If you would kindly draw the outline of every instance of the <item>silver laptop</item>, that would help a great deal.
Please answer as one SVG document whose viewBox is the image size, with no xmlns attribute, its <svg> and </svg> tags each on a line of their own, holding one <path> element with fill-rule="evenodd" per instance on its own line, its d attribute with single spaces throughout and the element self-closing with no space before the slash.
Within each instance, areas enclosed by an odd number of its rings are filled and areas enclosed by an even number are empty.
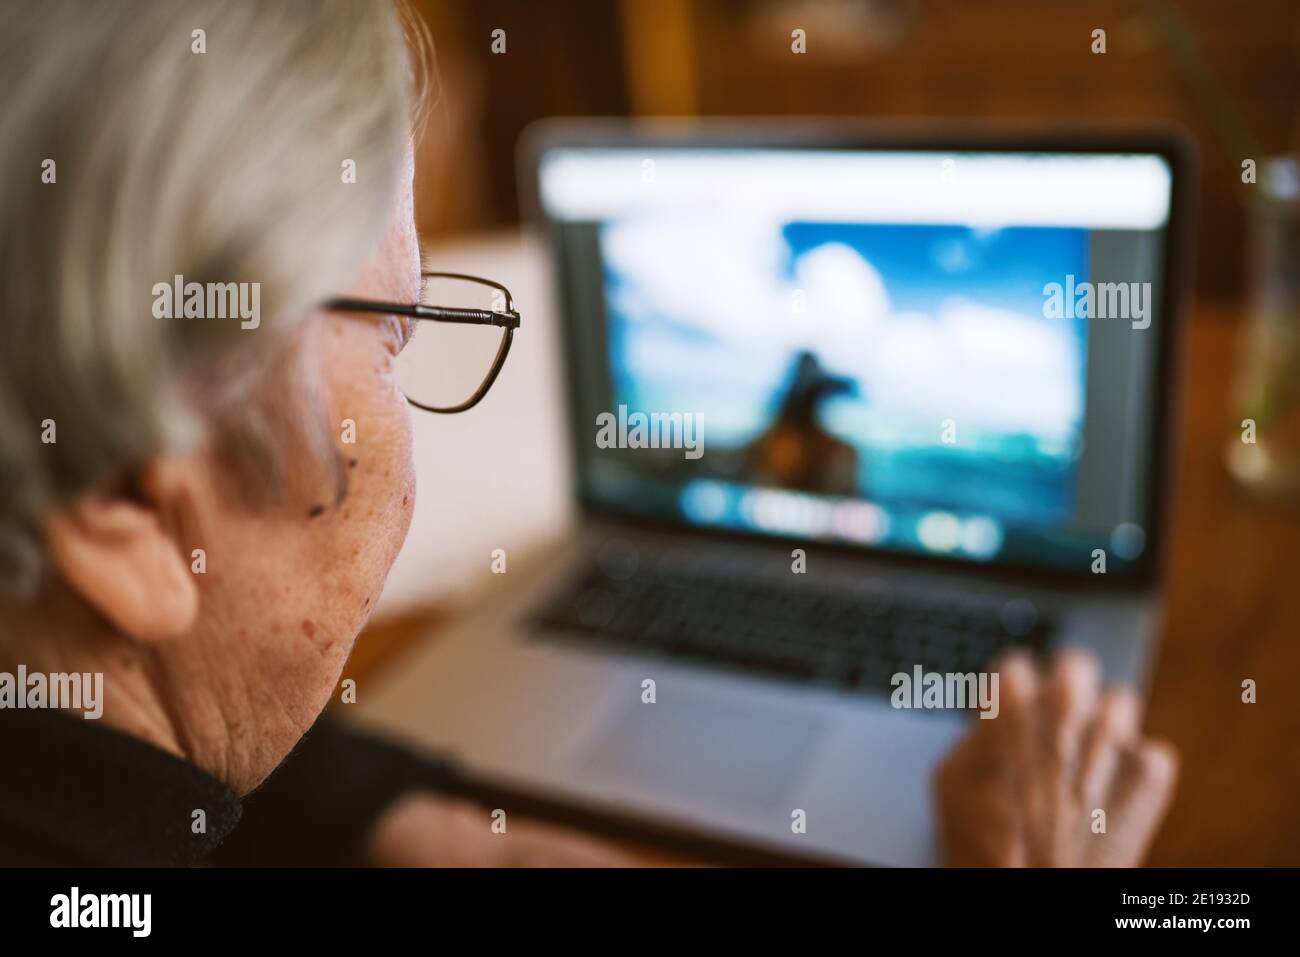
<svg viewBox="0 0 1300 957">
<path fill-rule="evenodd" d="M 1179 251 L 1186 161 L 1174 140 L 1148 135 L 999 137 L 763 125 L 650 129 L 605 123 L 545 125 L 527 140 L 524 176 L 553 257 L 563 321 L 572 452 L 581 526 L 527 572 L 512 567 L 474 612 L 447 628 L 363 698 L 361 719 L 424 749 L 453 756 L 484 785 L 568 809 L 579 820 L 632 822 L 653 832 L 792 859 L 915 866 L 938 862 L 930 789 L 932 769 L 978 711 L 995 709 L 980 681 L 1002 650 L 1080 644 L 1097 653 L 1109 678 L 1143 684 L 1156 625 Z"/>
</svg>

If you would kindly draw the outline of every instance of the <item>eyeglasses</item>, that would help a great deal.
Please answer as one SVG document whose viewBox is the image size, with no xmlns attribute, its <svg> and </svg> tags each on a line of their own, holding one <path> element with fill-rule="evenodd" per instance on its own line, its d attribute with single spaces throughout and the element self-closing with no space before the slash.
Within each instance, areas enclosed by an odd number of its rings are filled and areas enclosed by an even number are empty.
<svg viewBox="0 0 1300 957">
<path fill-rule="evenodd" d="M 412 336 L 394 363 L 399 384 L 409 403 L 425 411 L 446 414 L 464 412 L 480 402 L 498 377 L 511 347 L 513 336 L 521 321 L 508 288 L 498 283 L 479 277 L 457 273 L 423 272 L 421 303 L 409 304 L 346 298 L 333 298 L 324 304 L 327 309 L 396 315 L 443 324 L 436 335 L 415 336 L 420 326 L 412 328 Z M 455 305 L 432 305 L 435 300 Z"/>
</svg>

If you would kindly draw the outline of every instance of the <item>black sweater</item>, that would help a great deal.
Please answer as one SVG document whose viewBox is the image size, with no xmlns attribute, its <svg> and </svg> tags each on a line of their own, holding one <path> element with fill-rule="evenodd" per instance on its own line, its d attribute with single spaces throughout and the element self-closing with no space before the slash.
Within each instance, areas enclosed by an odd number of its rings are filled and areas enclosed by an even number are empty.
<svg viewBox="0 0 1300 957">
<path fill-rule="evenodd" d="M 362 840 L 381 810 L 400 794 L 413 788 L 454 789 L 456 778 L 449 766 L 420 759 L 397 747 L 356 734 L 323 716 L 266 782 L 242 801 L 220 781 L 185 761 L 97 722 L 49 710 L 0 710 L 0 866 L 184 866 L 196 864 L 260 866 L 345 866 L 357 863 Z"/>
</svg>

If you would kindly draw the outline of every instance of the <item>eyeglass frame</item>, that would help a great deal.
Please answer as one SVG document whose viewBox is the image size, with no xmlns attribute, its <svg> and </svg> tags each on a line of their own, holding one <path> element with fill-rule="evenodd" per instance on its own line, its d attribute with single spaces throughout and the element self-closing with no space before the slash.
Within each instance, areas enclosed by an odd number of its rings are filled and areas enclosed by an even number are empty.
<svg viewBox="0 0 1300 957">
<path fill-rule="evenodd" d="M 375 300 L 340 297 L 329 299 L 322 305 L 330 310 L 399 315 L 413 319 L 462 324 L 483 325 L 504 328 L 504 335 L 489 371 L 477 390 L 464 402 L 454 406 L 440 407 L 423 404 L 402 392 L 408 403 L 424 411 L 440 414 L 453 414 L 465 411 L 477 405 L 488 392 L 500 373 L 512 343 L 514 331 L 520 327 L 521 319 L 508 289 L 500 283 L 480 277 L 461 273 L 422 271 L 421 279 L 440 278 L 455 279 L 475 282 L 498 290 L 505 295 L 505 311 L 390 302 Z"/>
</svg>

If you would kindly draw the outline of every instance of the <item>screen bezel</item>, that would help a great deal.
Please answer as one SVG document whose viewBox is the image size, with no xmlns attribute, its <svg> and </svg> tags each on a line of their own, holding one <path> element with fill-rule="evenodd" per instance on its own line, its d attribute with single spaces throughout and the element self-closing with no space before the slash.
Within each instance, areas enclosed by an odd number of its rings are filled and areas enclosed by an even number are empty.
<svg viewBox="0 0 1300 957">
<path fill-rule="evenodd" d="M 834 118 L 798 120 L 544 120 L 527 129 L 520 140 L 520 200 L 527 218 L 543 236 L 550 253 L 566 379 L 566 405 L 574 492 L 581 514 L 653 529 L 676 529 L 722 540 L 807 546 L 808 539 L 751 530 L 701 527 L 675 515 L 649 517 L 594 496 L 586 461 L 576 439 L 585 429 L 579 392 L 580 370 L 590 360 L 570 333 L 573 297 L 558 241 L 561 223 L 549 216 L 540 201 L 540 170 L 548 151 L 583 148 L 837 150 L 849 151 L 994 152 L 1041 152 L 1071 154 L 1139 153 L 1161 156 L 1171 171 L 1170 207 L 1160 268 L 1161 305 L 1153 325 L 1157 337 L 1152 428 L 1154 448 L 1143 497 L 1148 518 L 1148 547 L 1126 575 L 1101 575 L 1017 562 L 984 562 L 816 539 L 816 546 L 844 557 L 1010 577 L 1033 583 L 1124 590 L 1148 590 L 1160 586 L 1167 567 L 1167 531 L 1172 503 L 1176 373 L 1190 251 L 1190 182 L 1195 174 L 1194 154 L 1186 136 L 1176 129 L 1016 126 L 972 128 L 944 121 L 879 124 Z"/>
</svg>

